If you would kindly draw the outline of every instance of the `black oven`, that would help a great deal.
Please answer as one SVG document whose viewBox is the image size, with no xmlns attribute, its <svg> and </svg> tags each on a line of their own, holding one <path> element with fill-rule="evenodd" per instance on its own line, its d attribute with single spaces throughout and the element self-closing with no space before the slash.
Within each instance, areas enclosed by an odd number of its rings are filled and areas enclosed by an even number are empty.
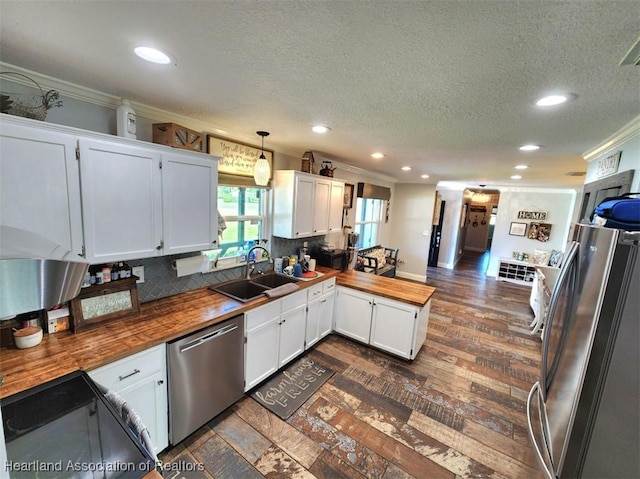
<svg viewBox="0 0 640 479">
<path fill-rule="evenodd" d="M 3 466 L 11 478 L 141 478 L 156 467 L 151 456 L 126 426 L 114 408 L 104 397 L 86 373 L 78 371 L 1 400 L 3 424 L 8 462 Z"/>
</svg>

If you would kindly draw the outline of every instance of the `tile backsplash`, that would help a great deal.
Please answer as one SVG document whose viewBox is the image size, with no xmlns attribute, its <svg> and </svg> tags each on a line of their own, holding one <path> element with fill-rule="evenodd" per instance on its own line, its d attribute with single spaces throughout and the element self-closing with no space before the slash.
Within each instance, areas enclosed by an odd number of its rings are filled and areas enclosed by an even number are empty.
<svg viewBox="0 0 640 479">
<path fill-rule="evenodd" d="M 144 266 L 144 272 L 145 282 L 137 285 L 139 300 L 143 303 L 231 280 L 239 279 L 247 270 L 242 266 L 204 274 L 199 273 L 181 277 L 176 277 L 176 272 L 172 267 L 172 262 L 178 259 L 195 255 L 193 254 L 182 254 L 178 255 L 131 261 L 127 262 L 132 266 Z M 272 257 L 297 254 L 299 248 L 307 241 L 309 249 L 317 249 L 323 244 L 324 236 L 295 240 L 272 237 L 270 248 Z"/>
</svg>

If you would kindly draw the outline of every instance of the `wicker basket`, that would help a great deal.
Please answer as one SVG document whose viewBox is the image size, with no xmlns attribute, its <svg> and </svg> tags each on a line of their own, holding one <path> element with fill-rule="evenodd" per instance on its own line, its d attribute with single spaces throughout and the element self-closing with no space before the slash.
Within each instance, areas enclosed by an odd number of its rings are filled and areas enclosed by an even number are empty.
<svg viewBox="0 0 640 479">
<path fill-rule="evenodd" d="M 40 95 L 36 95 L 25 93 L 10 93 L 4 91 L 0 92 L 0 112 L 41 121 L 45 120 L 49 109 L 53 107 L 62 107 L 62 102 L 59 98 L 59 93 L 54 90 L 50 90 L 45 93 L 42 88 L 36 81 L 25 75 L 15 72 L 0 72 L 0 75 L 13 75 L 21 77 L 32 83 L 40 91 Z"/>
</svg>

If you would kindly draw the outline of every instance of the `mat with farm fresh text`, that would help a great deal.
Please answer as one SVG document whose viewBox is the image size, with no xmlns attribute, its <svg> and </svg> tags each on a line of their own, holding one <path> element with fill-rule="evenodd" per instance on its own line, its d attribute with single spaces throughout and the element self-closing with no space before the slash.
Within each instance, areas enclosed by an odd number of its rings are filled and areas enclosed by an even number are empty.
<svg viewBox="0 0 640 479">
<path fill-rule="evenodd" d="M 250 396 L 285 421 L 333 375 L 334 371 L 308 357 L 303 357 L 287 367 L 255 389 Z"/>
</svg>

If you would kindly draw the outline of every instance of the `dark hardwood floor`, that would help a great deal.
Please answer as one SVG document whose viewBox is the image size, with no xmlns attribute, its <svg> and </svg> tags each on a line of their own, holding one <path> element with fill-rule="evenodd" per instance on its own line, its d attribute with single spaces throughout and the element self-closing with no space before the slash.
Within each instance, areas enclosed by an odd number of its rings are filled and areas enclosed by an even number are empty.
<svg viewBox="0 0 640 479">
<path fill-rule="evenodd" d="M 416 359 L 411 362 L 396 358 L 336 335 L 331 335 L 309 353 L 313 359 L 337 371 L 288 421 L 283 421 L 250 398 L 246 397 L 177 446 L 161 455 L 162 461 L 182 465 L 183 472 L 167 471 L 165 477 L 233 479 L 258 478 L 371 478 L 394 479 L 417 478 L 531 478 L 537 475 L 526 430 L 526 394 L 539 373 L 540 341 L 526 332 L 533 316 L 528 304 L 530 289 L 484 277 L 483 255 L 466 254 L 454 271 L 430 267 L 427 283 L 438 288 L 432 303 L 427 339 Z"/>
</svg>

